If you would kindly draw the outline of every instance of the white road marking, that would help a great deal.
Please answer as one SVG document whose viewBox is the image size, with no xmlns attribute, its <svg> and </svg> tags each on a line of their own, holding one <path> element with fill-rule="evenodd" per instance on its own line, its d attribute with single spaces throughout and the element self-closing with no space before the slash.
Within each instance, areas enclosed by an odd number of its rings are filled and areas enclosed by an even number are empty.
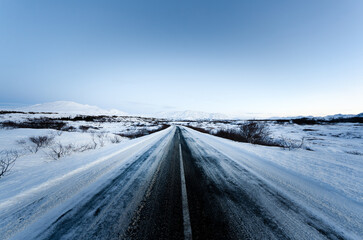
<svg viewBox="0 0 363 240">
<path fill-rule="evenodd" d="M 180 161 L 181 182 L 182 192 L 182 207 L 183 213 L 184 233 L 184 239 L 187 240 L 192 240 L 192 232 L 190 220 L 189 209 L 188 204 L 186 187 L 184 171 L 183 159 L 182 156 L 181 145 L 179 142 Z"/>
</svg>

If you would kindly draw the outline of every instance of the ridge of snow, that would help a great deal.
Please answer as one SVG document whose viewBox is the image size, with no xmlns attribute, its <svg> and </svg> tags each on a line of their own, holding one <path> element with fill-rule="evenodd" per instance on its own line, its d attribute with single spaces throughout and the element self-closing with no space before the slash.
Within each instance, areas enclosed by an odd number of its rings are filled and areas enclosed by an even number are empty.
<svg viewBox="0 0 363 240">
<path fill-rule="evenodd" d="M 363 118 L 363 113 L 358 113 L 360 114 L 338 114 L 323 116 L 298 116 L 280 117 L 272 117 L 267 119 L 295 119 L 304 118 L 322 120 L 326 120 L 341 119 L 357 117 L 359 118 Z"/>
<path fill-rule="evenodd" d="M 352 114 L 341 114 L 329 115 L 322 118 L 329 120 L 334 119 L 348 118 L 357 117 L 363 117 L 363 113 L 361 113 L 356 115 Z"/>
<path fill-rule="evenodd" d="M 154 117 L 176 120 L 192 120 L 211 119 L 209 120 L 216 119 L 226 119 L 229 117 L 225 115 L 218 113 L 210 113 L 198 111 L 186 110 L 184 111 L 179 111 L 163 112 L 159 112 L 153 115 L 156 116 Z"/>
<path fill-rule="evenodd" d="M 93 115 L 128 115 L 127 113 L 120 111 L 116 109 L 107 110 L 99 108 L 100 107 L 84 104 L 82 104 L 70 101 L 57 101 L 53 102 L 43 103 L 41 104 L 37 104 L 30 106 L 18 108 L 17 110 L 29 112 L 48 112 L 63 113 L 72 114 Z"/>
</svg>

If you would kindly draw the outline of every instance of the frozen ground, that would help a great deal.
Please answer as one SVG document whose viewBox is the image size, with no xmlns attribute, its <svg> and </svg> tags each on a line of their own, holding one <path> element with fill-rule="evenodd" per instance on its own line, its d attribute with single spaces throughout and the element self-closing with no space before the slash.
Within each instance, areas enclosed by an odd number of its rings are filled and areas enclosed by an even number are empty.
<svg viewBox="0 0 363 240">
<path fill-rule="evenodd" d="M 16 151 L 19 156 L 9 174 L 13 174 L 27 167 L 35 167 L 54 160 L 54 153 L 53 149 L 59 150 L 59 146 L 71 148 L 63 155 L 73 155 L 77 153 L 96 149 L 107 146 L 111 144 L 127 141 L 135 136 L 141 136 L 146 135 L 150 132 L 160 129 L 163 123 L 160 123 L 154 119 L 148 118 L 112 116 L 105 116 L 105 118 L 97 116 L 81 116 L 88 119 L 77 119 L 77 115 L 71 115 L 63 113 L 59 114 L 33 114 L 12 113 L 8 114 L 0 114 L 0 124 L 5 123 L 14 123 L 19 124 L 19 127 L 4 127 L 0 128 L 0 155 L 2 156 L 8 151 Z M 53 139 L 51 144 L 40 148 L 39 151 L 35 152 L 35 144 L 30 141 L 30 137 L 40 137 L 44 135 Z M 45 124 L 53 122 L 59 122 L 65 125 L 61 129 L 57 126 L 49 130 Z M 20 125 L 28 122 L 33 123 L 37 123 L 36 128 L 24 128 Z"/>
<path fill-rule="evenodd" d="M 155 169 L 160 155 L 164 152 L 163 148 L 172 137 L 175 127 L 154 134 L 131 140 L 121 136 L 120 143 L 112 144 L 111 138 L 119 133 L 136 131 L 141 128 L 156 129 L 160 124 L 157 120 L 133 117 L 119 117 L 113 122 L 100 122 L 68 121 L 67 124 L 76 130 L 61 132 L 53 129 L 6 128 L 0 129 L 0 150 L 18 150 L 21 154 L 11 171 L 0 179 L 0 239 L 16 238 L 20 239 L 31 231 L 42 231 L 38 228 L 49 219 L 55 219 L 70 207 L 95 193 L 100 186 L 117 175 L 117 169 L 124 169 L 154 146 L 157 150 L 153 154 L 155 159 L 145 162 L 144 174 L 148 180 Z M 221 178 L 221 186 L 231 180 L 238 181 L 236 177 L 244 174 L 227 163 L 232 161 L 250 172 L 272 190 L 289 199 L 311 217 L 320 221 L 329 226 L 339 235 L 349 239 L 359 239 L 363 234 L 363 162 L 363 124 L 347 123 L 307 125 L 268 123 L 272 137 L 290 139 L 298 141 L 304 138 L 304 144 L 310 151 L 302 148 L 289 150 L 277 147 L 269 147 L 236 142 L 187 129 L 182 130 L 194 154 L 200 158 L 208 156 L 219 159 L 224 174 L 228 173 L 227 179 Z M 42 135 L 53 135 L 57 143 L 79 145 L 88 144 L 97 141 L 97 147 L 84 152 L 75 152 L 58 160 L 49 158 L 49 148 L 42 148 L 36 153 L 31 153 L 18 144 L 19 140 Z M 214 131 L 221 129 L 238 127 L 238 122 L 192 122 L 188 124 Z M 9 120 L 16 121 L 23 121 L 35 115 L 10 114 L 0 116 L 0 122 Z M 268 197 L 258 196 L 258 202 L 269 210 L 273 209 L 269 204 Z M 98 133 L 105 132 L 103 148 L 100 142 L 91 131 Z M 283 223 L 283 213 L 274 213 L 277 222 Z M 82 125 L 92 126 L 85 132 L 78 127 Z M 48 117 L 56 117 L 51 113 Z M 130 176 L 127 181 L 134 179 Z M 216 171 L 210 168 L 210 172 Z"/>
<path fill-rule="evenodd" d="M 361 239 L 363 232 L 363 224 L 361 220 L 363 215 L 363 191 L 362 187 L 363 181 L 363 156 L 352 156 L 345 154 L 337 155 L 333 152 L 329 154 L 321 151 L 309 151 L 301 149 L 296 149 L 289 151 L 274 147 L 269 147 L 236 142 L 226 139 L 219 138 L 190 129 L 186 129 L 187 143 L 189 139 L 193 153 L 206 161 L 201 164 L 207 173 L 213 173 L 220 171 L 227 175 L 226 179 L 219 174 L 214 176 L 214 181 L 219 185 L 225 185 L 227 189 L 240 184 L 241 179 L 248 178 L 244 187 L 253 201 L 266 211 L 266 216 L 271 215 L 273 220 L 278 226 L 285 227 L 294 235 L 293 239 L 317 239 L 321 237 L 308 236 L 308 230 L 300 232 L 305 226 L 301 223 L 293 223 L 292 215 L 297 214 L 304 218 L 303 222 L 315 227 L 321 233 L 325 232 L 327 239 L 334 239 L 338 237 L 328 233 L 333 230 L 342 237 L 349 239 Z M 266 184 L 269 191 L 260 193 L 259 187 Z M 218 159 L 218 164 L 212 164 L 210 158 Z M 232 163 L 238 164 L 245 172 L 235 167 Z M 219 165 L 221 170 L 214 169 L 215 165 Z M 279 196 L 277 199 L 269 194 Z M 317 225 L 314 220 L 320 220 Z M 249 178 L 250 174 L 256 178 Z M 282 211 L 286 208 L 287 212 Z M 276 190 L 277 194 L 273 194 Z"/>
<path fill-rule="evenodd" d="M 359 123 L 346 123 L 326 124 L 306 125 L 290 124 L 292 123 L 279 124 L 272 122 L 267 122 L 272 138 L 277 139 L 284 139 L 299 142 L 304 141 L 304 146 L 309 148 L 314 151 L 321 151 L 329 153 L 347 153 L 344 158 L 349 158 L 349 155 L 363 155 L 363 124 Z M 232 121 L 228 122 L 212 121 L 195 121 L 193 122 L 174 122 L 177 124 L 188 125 L 205 129 L 212 132 L 216 132 L 221 129 L 239 129 L 239 124 L 244 122 L 242 121 Z"/>
<path fill-rule="evenodd" d="M 320 125 L 312 125 L 282 124 L 268 123 L 272 138 L 278 139 L 282 138 L 297 142 L 304 141 L 304 146 L 311 150 L 297 149 L 292 150 L 270 147 L 262 147 L 265 151 L 258 151 L 261 147 L 249 144 L 240 146 L 247 146 L 246 150 L 252 151 L 260 157 L 299 174 L 306 175 L 318 182 L 327 184 L 356 201 L 363 202 L 363 166 L 363 124 L 355 123 L 343 123 Z M 205 122 L 190 124 L 192 125 L 213 131 L 218 131 L 218 129 L 239 128 L 236 124 L 212 123 Z"/>
<path fill-rule="evenodd" d="M 7 176 L 1 179 L 0 190 L 0 226 L 1 232 L 0 239 L 6 239 L 11 236 L 17 239 L 24 239 L 25 236 L 32 236 L 50 220 L 54 221 L 67 208 L 72 207 L 80 201 L 92 195 L 99 190 L 101 186 L 117 175 L 121 169 L 127 169 L 137 158 L 163 139 L 169 134 L 172 129 L 169 129 L 150 135 L 108 146 L 98 149 L 72 155 L 59 160 L 50 162 L 39 159 L 26 166 L 26 164 L 20 164 Z M 127 180 L 132 180 L 138 176 L 133 172 L 135 176 L 130 176 Z M 152 167 L 148 164 L 149 168 L 145 166 L 144 171 Z M 17 235 L 18 231 L 22 233 Z M 135 170 L 140 171 L 143 169 Z"/>
</svg>

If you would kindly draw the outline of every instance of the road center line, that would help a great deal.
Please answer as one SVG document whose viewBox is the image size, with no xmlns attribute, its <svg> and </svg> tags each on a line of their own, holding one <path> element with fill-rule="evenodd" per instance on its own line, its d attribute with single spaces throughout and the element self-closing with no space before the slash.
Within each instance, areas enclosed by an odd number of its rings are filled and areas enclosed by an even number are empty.
<svg viewBox="0 0 363 240">
<path fill-rule="evenodd" d="M 184 233 L 184 239 L 187 240 L 192 240 L 192 232 L 190 220 L 189 209 L 188 204 L 186 187 L 184 171 L 183 159 L 182 156 L 181 145 L 179 142 L 180 161 L 181 182 L 182 194 L 182 207 L 183 213 Z"/>
</svg>

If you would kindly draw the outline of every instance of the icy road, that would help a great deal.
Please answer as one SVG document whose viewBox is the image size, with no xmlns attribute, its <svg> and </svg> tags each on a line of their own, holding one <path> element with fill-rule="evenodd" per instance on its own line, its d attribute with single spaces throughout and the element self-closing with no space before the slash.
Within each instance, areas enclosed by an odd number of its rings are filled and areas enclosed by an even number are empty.
<svg viewBox="0 0 363 240">
<path fill-rule="evenodd" d="M 362 203 L 346 196 L 328 187 L 273 163 L 243 149 L 252 146 L 214 137 L 183 127 L 171 127 L 160 132 L 128 142 L 102 156 L 91 158 L 86 162 L 66 168 L 59 167 L 48 179 L 30 176 L 23 184 L 24 190 L 9 189 L 8 197 L 0 199 L 0 239 L 247 239 L 363 239 L 363 210 Z"/>
</svg>

